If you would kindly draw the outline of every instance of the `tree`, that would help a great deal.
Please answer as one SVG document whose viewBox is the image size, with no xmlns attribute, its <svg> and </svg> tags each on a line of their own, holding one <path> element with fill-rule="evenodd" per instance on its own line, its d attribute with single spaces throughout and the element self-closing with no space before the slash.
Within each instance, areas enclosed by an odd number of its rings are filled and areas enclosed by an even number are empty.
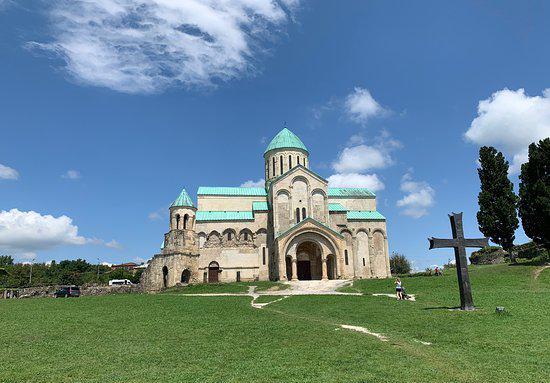
<svg viewBox="0 0 550 383">
<path fill-rule="evenodd" d="M 507 251 L 513 246 L 513 242 L 515 238 L 514 232 L 519 226 L 516 209 L 518 199 L 513 190 L 513 185 L 508 178 L 508 174 L 509 164 L 501 153 L 494 148 L 484 146 L 480 148 L 479 155 L 480 167 L 478 171 L 480 182 L 480 191 L 478 198 L 479 210 L 477 214 L 477 218 L 480 231 L 494 242 L 500 245 Z"/>
<path fill-rule="evenodd" d="M 14 260 L 12 256 L 6 255 L 1 255 L 0 258 L 0 267 L 12 266 L 14 264 Z"/>
<path fill-rule="evenodd" d="M 397 253 L 394 252 L 390 258 L 390 267 L 392 274 L 406 274 L 410 273 L 411 269 L 411 265 L 409 261 L 404 255 Z"/>
<path fill-rule="evenodd" d="M 548 250 L 550 249 L 550 137 L 538 142 L 538 144 L 532 143 L 529 147 L 528 158 L 528 162 L 522 165 L 520 177 L 519 200 L 519 213 L 525 233 L 529 237 L 536 243 L 543 246 Z"/>
</svg>

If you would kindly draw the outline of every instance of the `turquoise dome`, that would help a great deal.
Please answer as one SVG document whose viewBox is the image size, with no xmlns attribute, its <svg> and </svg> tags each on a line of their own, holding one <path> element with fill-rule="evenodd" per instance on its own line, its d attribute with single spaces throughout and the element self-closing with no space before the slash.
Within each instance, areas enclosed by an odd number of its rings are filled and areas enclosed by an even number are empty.
<svg viewBox="0 0 550 383">
<path fill-rule="evenodd" d="M 264 153 L 264 154 L 272 150 L 279 149 L 300 149 L 304 151 L 309 154 L 308 150 L 298 136 L 285 127 L 272 139 Z"/>
</svg>

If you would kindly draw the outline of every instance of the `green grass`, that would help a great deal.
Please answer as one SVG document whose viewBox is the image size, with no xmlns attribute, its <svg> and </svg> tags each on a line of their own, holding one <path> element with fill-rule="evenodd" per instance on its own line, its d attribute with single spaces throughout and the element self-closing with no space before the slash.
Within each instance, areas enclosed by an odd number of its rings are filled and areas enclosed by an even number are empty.
<svg viewBox="0 0 550 383">
<path fill-rule="evenodd" d="M 0 301 L 0 382 L 341 382 L 546 382 L 550 373 L 549 349 L 550 339 L 550 268 L 543 271 L 536 281 L 532 276 L 537 267 L 496 265 L 471 268 L 474 299 L 479 310 L 472 312 L 448 311 L 458 303 L 456 276 L 450 273 L 442 277 L 402 278 L 408 292 L 416 295 L 417 302 L 400 302 L 386 297 L 360 296 L 294 296 L 259 309 L 250 308 L 250 297 L 188 297 L 171 294 L 118 295 L 72 299 L 36 299 Z M 350 288 L 367 293 L 393 292 L 393 280 L 362 280 Z M 371 336 L 338 328 L 340 324 L 363 326 L 388 337 L 388 343 Z M 240 284 L 192 288 L 205 292 L 220 289 L 246 291 L 248 284 Z M 495 314 L 495 306 L 505 306 L 507 315 Z M 417 340 L 432 342 L 431 346 L 421 345 Z"/>
<path fill-rule="evenodd" d="M 262 281 L 257 281 L 253 282 L 241 282 L 229 283 L 207 284 L 199 284 L 177 287 L 169 288 L 162 293 L 171 294 L 193 294 L 216 293 L 246 293 L 249 289 L 250 286 L 256 286 L 256 291 L 281 290 L 289 288 L 290 286 L 278 282 Z"/>
</svg>

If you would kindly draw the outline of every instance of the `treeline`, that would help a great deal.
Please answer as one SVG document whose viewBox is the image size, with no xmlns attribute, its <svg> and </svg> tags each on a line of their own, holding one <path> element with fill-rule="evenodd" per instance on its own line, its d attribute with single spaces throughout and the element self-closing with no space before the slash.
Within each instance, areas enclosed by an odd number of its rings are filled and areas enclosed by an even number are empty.
<svg viewBox="0 0 550 383">
<path fill-rule="evenodd" d="M 519 195 L 515 194 L 512 182 L 508 179 L 509 164 L 502 153 L 492 147 L 481 147 L 479 154 L 479 160 L 480 166 L 478 170 L 481 185 L 481 189 L 478 197 L 479 211 L 477 215 L 479 230 L 494 242 L 499 245 L 514 258 L 515 249 L 514 245 L 515 231 L 519 226 L 518 214 L 521 219 L 522 226 L 526 235 L 532 240 L 539 250 L 531 253 L 540 254 L 541 260 L 548 260 L 550 252 L 550 137 L 529 146 L 528 155 L 528 161 L 522 165 L 520 174 Z"/>
<path fill-rule="evenodd" d="M 53 260 L 51 264 L 39 263 L 32 264 L 32 274 L 30 264 L 15 263 L 13 257 L 5 255 L 0 257 L 0 287 L 7 288 L 19 288 L 35 286 L 64 285 L 107 284 L 110 279 L 128 279 L 134 283 L 138 283 L 142 270 L 138 270 L 134 273 L 121 269 L 112 270 L 109 266 L 101 265 L 93 265 L 82 259 L 72 260 L 63 260 L 58 263 Z"/>
</svg>

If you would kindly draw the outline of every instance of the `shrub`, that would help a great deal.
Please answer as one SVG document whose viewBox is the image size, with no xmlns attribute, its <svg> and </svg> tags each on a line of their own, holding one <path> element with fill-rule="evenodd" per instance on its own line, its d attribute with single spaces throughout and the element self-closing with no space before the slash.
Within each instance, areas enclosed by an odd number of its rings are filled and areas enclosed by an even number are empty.
<svg viewBox="0 0 550 383">
<path fill-rule="evenodd" d="M 394 274 L 406 274 L 410 273 L 411 269 L 411 265 L 410 262 L 404 255 L 397 253 L 394 252 L 390 258 L 390 265 L 391 273 Z"/>
<path fill-rule="evenodd" d="M 514 246 L 511 251 L 514 255 L 515 258 L 542 261 L 542 262 L 550 260 L 549 256 L 549 252 L 542 246 L 538 245 L 533 242 L 529 242 L 521 245 Z"/>
<path fill-rule="evenodd" d="M 500 263 L 504 262 L 504 259 L 507 254 L 501 247 L 497 246 L 489 246 L 473 252 L 470 257 L 470 262 L 475 265 L 480 264 L 493 264 Z"/>
</svg>

